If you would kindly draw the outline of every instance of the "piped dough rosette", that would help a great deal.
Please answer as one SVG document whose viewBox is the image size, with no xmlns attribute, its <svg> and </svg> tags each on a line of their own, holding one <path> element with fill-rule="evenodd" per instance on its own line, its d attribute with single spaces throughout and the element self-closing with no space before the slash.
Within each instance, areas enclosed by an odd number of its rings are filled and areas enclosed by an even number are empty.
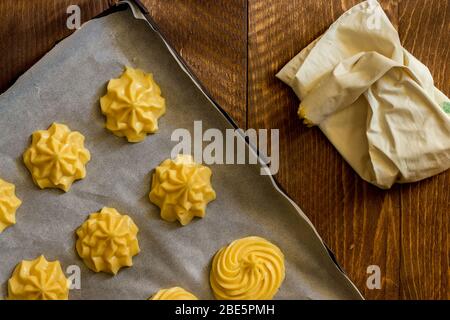
<svg viewBox="0 0 450 320">
<path fill-rule="evenodd" d="M 0 233 L 2 233 L 4 229 L 16 223 L 16 219 L 15 217 L 17 208 L 21 205 L 21 200 L 16 197 L 15 192 L 15 186 L 12 184 L 0 179 Z"/>
<path fill-rule="evenodd" d="M 140 252 L 137 236 L 138 228 L 129 216 L 120 214 L 116 209 L 104 207 L 99 213 L 92 213 L 89 218 L 76 232 L 78 239 L 76 243 L 76 249 L 79 255 L 90 269 L 96 272 L 107 272 L 115 275 L 122 267 L 128 267 L 132 266 L 132 258 Z"/>
<path fill-rule="evenodd" d="M 47 261 L 43 255 L 34 260 L 30 261 L 24 260 L 18 264 L 14 270 L 12 275 L 8 282 L 8 300 L 67 300 L 69 295 L 69 286 L 70 284 L 63 272 L 59 261 L 55 261 L 51 262 Z"/>
<path fill-rule="evenodd" d="M 90 153 L 84 146 L 84 136 L 80 133 L 75 131 L 71 131 L 66 125 L 53 123 L 48 130 L 40 130 L 33 133 L 31 146 L 25 152 L 23 156 L 24 163 L 30 172 L 34 181 L 41 189 L 46 188 L 58 188 L 68 192 L 74 180 L 83 179 L 86 175 L 86 170 L 85 165 L 90 159 Z"/>
<path fill-rule="evenodd" d="M 284 255 L 278 247 L 261 237 L 251 236 L 234 241 L 229 245 L 219 250 L 214 257 L 210 277 L 210 283 L 213 291 L 216 298 L 222 300 L 267 300 L 272 299 L 277 292 L 285 277 Z"/>
<path fill-rule="evenodd" d="M 211 185 L 211 178 L 212 172 L 208 167 L 195 163 L 193 157 L 189 155 L 179 155 L 175 160 L 167 159 L 156 168 L 152 178 L 152 182 L 151 191 L 149 195 L 150 201 L 160 207 L 161 211 L 161 218 L 167 221 L 172 222 L 178 220 L 182 225 L 186 225 L 195 217 L 204 217 L 206 212 L 206 207 L 208 203 L 216 198 L 216 194 Z"/>
<path fill-rule="evenodd" d="M 156 132 L 158 129 L 158 118 L 162 116 L 166 110 L 165 100 L 161 95 L 161 90 L 153 78 L 152 74 L 148 74 L 141 70 L 127 67 L 125 71 L 120 78 L 110 80 L 107 87 L 107 94 L 100 99 L 101 112 L 106 116 L 106 128 L 119 137 L 126 137 L 129 142 L 138 142 L 144 140 L 147 134 Z"/>
<path fill-rule="evenodd" d="M 191 293 L 180 287 L 171 287 L 173 288 L 163 289 L 160 290 L 149 299 L 151 300 L 199 300 L 196 296 Z"/>
</svg>

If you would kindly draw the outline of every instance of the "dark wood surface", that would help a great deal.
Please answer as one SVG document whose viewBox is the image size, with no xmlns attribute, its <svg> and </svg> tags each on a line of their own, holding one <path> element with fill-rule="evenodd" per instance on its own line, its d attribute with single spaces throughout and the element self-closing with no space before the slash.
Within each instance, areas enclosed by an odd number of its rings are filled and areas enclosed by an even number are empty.
<svg viewBox="0 0 450 320">
<path fill-rule="evenodd" d="M 401 186 L 400 191 L 401 202 L 400 213 L 400 229 L 401 233 L 400 244 L 401 259 L 400 268 L 400 298 L 427 299 L 431 298 L 450 299 L 450 226 L 449 222 L 450 212 L 450 171 L 436 177 L 414 184 Z M 404 0 L 400 2 L 398 13 L 399 21 L 399 33 L 405 47 L 429 67 L 433 75 L 437 87 L 441 89 L 446 95 L 450 97 L 450 0 Z"/>
<path fill-rule="evenodd" d="M 346 163 L 317 128 L 306 129 L 298 119 L 296 113 L 299 102 L 291 90 L 275 78 L 274 74 L 299 51 L 320 34 L 343 12 L 360 1 L 353 0 L 207 0 L 203 1 L 143 0 L 166 36 L 211 94 L 233 117 L 242 128 L 280 128 L 280 171 L 276 178 L 284 190 L 299 204 L 315 225 L 324 240 L 336 254 L 337 259 L 367 299 L 450 299 L 449 223 L 450 201 L 450 172 L 413 184 L 394 186 L 390 191 L 383 191 L 362 181 Z M 65 27 L 67 4 L 80 4 L 83 21 L 89 20 L 116 2 L 111 0 L 1 0 L 0 15 L 2 23 L 0 30 L 0 91 L 7 89 L 14 80 L 60 40 L 72 32 Z M 439 88 L 450 96 L 449 67 L 450 43 L 450 0 L 382 0 L 382 4 L 398 31 L 404 46 L 429 67 Z M 366 286 L 368 265 L 380 265 L 383 280 L 381 290 L 369 290 Z"/>
<path fill-rule="evenodd" d="M 105 10 L 115 2 L 114 0 L 0 0 L 0 92 L 2 92 L 10 86 L 16 79 L 21 74 L 29 68 L 47 52 L 59 41 L 73 32 L 66 27 L 66 22 L 67 16 L 66 11 L 68 6 L 72 4 L 78 4 L 81 10 L 81 18 L 82 22 L 87 21 L 96 16 Z"/>
</svg>

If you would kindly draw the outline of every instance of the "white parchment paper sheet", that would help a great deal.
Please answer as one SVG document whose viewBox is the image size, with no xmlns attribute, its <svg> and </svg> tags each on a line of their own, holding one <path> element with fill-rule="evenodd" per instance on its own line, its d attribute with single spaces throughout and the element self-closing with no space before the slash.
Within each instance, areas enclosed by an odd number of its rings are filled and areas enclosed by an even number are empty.
<svg viewBox="0 0 450 320">
<path fill-rule="evenodd" d="M 129 9 L 93 20 L 62 42 L 20 78 L 7 92 L 0 96 L 0 177 L 15 184 L 17 195 L 24 202 L 17 212 L 17 224 L 0 235 L 0 273 L 1 295 L 5 298 L 7 294 L 7 281 L 17 263 L 23 259 L 31 260 L 43 253 L 48 259 L 61 261 L 64 269 L 75 264 L 82 268 L 81 290 L 71 290 L 70 299 L 145 299 L 162 287 L 182 286 L 202 299 L 213 299 L 209 283 L 209 270 L 212 257 L 218 249 L 238 238 L 253 235 L 265 237 L 279 246 L 286 256 L 286 278 L 276 298 L 291 299 L 347 299 L 360 298 L 359 293 L 332 261 L 312 227 L 284 195 L 277 191 L 269 176 L 260 176 L 260 167 L 256 165 L 212 165 L 212 182 L 218 198 L 209 205 L 205 219 L 197 219 L 186 227 L 160 220 L 158 208 L 149 202 L 151 171 L 162 161 L 170 157 L 170 152 L 175 143 L 170 140 L 171 133 L 178 128 L 185 128 L 192 131 L 194 120 L 203 120 L 203 129 L 217 128 L 223 131 L 231 126 L 180 68 L 159 37 L 144 21 L 135 19 Z M 107 81 L 120 75 L 126 64 L 153 73 L 161 88 L 167 104 L 167 114 L 160 119 L 160 131 L 139 144 L 131 144 L 104 129 L 104 118 L 101 114 L 98 100 L 105 93 Z M 45 129 L 54 121 L 63 123 L 85 135 L 92 159 L 87 166 L 87 178 L 74 183 L 69 193 L 49 189 L 41 190 L 35 186 L 22 161 L 22 154 L 29 144 L 31 133 L 36 130 Z M 105 206 L 113 207 L 131 216 L 140 229 L 138 236 L 141 253 L 134 258 L 134 267 L 122 269 L 117 276 L 91 272 L 75 253 L 75 231 L 91 213 Z"/>
</svg>

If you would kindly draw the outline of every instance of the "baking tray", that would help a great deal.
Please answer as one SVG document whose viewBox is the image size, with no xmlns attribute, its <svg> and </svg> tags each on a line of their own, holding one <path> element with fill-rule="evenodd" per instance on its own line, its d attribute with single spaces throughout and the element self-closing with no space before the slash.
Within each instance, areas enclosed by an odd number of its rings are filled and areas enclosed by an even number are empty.
<svg viewBox="0 0 450 320">
<path fill-rule="evenodd" d="M 209 271 L 212 258 L 217 250 L 238 238 L 253 235 L 265 237 L 280 247 L 286 258 L 286 277 L 275 299 L 362 299 L 361 295 L 335 262 L 310 221 L 295 203 L 281 191 L 271 176 L 260 174 L 265 167 L 263 157 L 257 165 L 210 165 L 213 175 L 212 182 L 218 198 L 208 205 L 206 218 L 194 221 L 185 227 L 159 219 L 159 209 L 148 201 L 152 169 L 169 156 L 176 142 L 171 141 L 171 134 L 175 129 L 184 128 L 192 133 L 194 121 L 202 120 L 203 129 L 216 128 L 223 131 L 238 128 L 232 120 L 206 92 L 162 35 L 144 7 L 125 1 L 120 4 L 129 8 L 92 20 L 60 43 L 29 70 L 6 92 L 0 98 L 0 177 L 15 184 L 17 195 L 24 201 L 17 214 L 17 224 L 0 234 L 0 280 L 3 296 L 6 297 L 7 281 L 16 264 L 23 259 L 33 259 L 42 253 L 50 260 L 60 260 L 64 269 L 75 264 L 81 269 L 81 289 L 71 290 L 70 299 L 145 299 L 162 287 L 182 286 L 202 299 L 213 299 L 209 283 Z M 104 129 L 104 118 L 101 114 L 98 101 L 105 92 L 107 81 L 120 75 L 125 64 L 152 72 L 161 88 L 167 104 L 167 114 L 160 119 L 160 131 L 140 143 L 131 144 Z M 87 166 L 87 177 L 75 183 L 67 194 L 53 189 L 40 190 L 34 184 L 22 161 L 22 153 L 28 146 L 32 131 L 46 128 L 54 121 L 64 123 L 86 136 L 86 147 L 91 151 L 92 159 Z M 134 266 L 122 270 L 115 276 L 90 271 L 77 256 L 74 246 L 76 240 L 74 232 L 92 212 L 96 212 L 105 206 L 113 207 L 131 216 L 140 229 L 138 236 L 141 253 L 133 258 Z M 255 152 L 254 147 L 247 143 L 248 152 Z M 237 138 L 246 139 L 240 130 Z"/>
</svg>

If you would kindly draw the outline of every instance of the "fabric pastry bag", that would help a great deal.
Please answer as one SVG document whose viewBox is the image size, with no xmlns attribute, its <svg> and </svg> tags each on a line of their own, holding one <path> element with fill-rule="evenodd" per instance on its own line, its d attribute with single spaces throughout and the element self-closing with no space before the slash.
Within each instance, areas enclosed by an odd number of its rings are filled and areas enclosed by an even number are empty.
<svg viewBox="0 0 450 320">
<path fill-rule="evenodd" d="M 278 73 L 277 77 L 290 86 L 301 100 L 299 111 L 299 115 L 308 126 L 317 125 L 324 133 L 346 160 L 363 179 L 381 188 L 389 188 L 395 183 L 415 182 L 447 170 L 450 166 L 450 126 L 449 99 L 434 86 L 433 79 L 428 68 L 402 47 L 398 34 L 379 4 L 375 1 L 368 1 L 359 4 L 345 13 L 320 37 L 303 50 Z"/>
</svg>

